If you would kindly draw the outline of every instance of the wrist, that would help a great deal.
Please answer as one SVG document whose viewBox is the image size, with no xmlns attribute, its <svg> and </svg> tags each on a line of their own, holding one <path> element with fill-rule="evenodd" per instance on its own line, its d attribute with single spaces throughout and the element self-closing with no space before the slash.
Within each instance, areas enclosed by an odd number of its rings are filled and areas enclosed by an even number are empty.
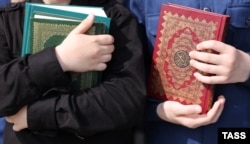
<svg viewBox="0 0 250 144">
<path fill-rule="evenodd" d="M 56 46 L 55 49 L 55 53 L 58 61 L 61 67 L 64 72 L 68 71 L 67 68 L 67 67 L 65 63 L 62 55 L 63 55 L 61 51 L 60 50 L 60 46 Z"/>
</svg>

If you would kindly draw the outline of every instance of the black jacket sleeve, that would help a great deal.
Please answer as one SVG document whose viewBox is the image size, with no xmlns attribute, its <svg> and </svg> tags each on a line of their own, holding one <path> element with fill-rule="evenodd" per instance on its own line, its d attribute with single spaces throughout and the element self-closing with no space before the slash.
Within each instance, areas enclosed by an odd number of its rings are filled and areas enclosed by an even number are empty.
<svg viewBox="0 0 250 144">
<path fill-rule="evenodd" d="M 142 49 L 143 49 L 141 41 L 138 35 L 137 23 L 134 17 L 125 9 L 121 5 L 116 5 L 109 11 L 107 11 L 108 15 L 112 18 L 111 27 L 111 33 L 115 39 L 115 50 L 112 56 L 112 60 L 108 63 L 108 67 L 103 74 L 103 81 L 97 86 L 80 93 L 63 93 L 65 94 L 50 93 L 54 96 L 47 96 L 47 97 L 28 106 L 28 128 L 35 131 L 38 130 L 55 129 L 65 130 L 85 137 L 109 130 L 113 130 L 121 128 L 125 128 L 134 124 L 142 115 L 144 107 L 145 93 L 145 86 L 143 54 Z"/>
<path fill-rule="evenodd" d="M 21 4 L 12 4 L 0 9 L 0 88 L 0 116 L 4 116 L 11 115 L 15 113 L 23 106 L 29 104 L 43 95 L 47 91 L 53 87 L 58 87 L 59 89 L 68 90 L 68 85 L 70 80 L 66 74 L 62 72 L 61 68 L 55 56 L 54 48 L 49 48 L 36 54 L 32 55 L 27 55 L 23 57 L 20 57 L 22 39 L 23 5 Z"/>
</svg>

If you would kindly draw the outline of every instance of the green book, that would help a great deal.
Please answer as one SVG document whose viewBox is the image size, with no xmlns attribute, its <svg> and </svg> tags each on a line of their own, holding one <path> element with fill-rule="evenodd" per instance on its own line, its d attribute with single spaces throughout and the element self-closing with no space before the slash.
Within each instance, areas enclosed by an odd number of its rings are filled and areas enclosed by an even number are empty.
<svg viewBox="0 0 250 144">
<path fill-rule="evenodd" d="M 95 14 L 95 21 L 93 25 L 85 34 L 91 35 L 109 33 L 110 18 L 107 18 L 102 8 L 96 7 L 87 7 L 64 5 L 50 5 L 44 4 L 26 3 L 25 8 L 24 30 L 23 39 L 22 51 L 22 55 L 39 52 L 41 50 L 48 47 L 55 46 L 59 44 L 67 37 L 68 33 L 76 27 L 83 19 L 87 17 L 90 12 Z M 92 87 L 96 85 L 100 82 L 101 78 L 101 72 L 97 71 L 91 71 L 93 72 L 75 73 L 71 72 L 72 80 L 72 88 L 75 90 L 84 90 Z M 78 12 L 81 11 L 82 13 Z M 94 13 L 97 12 L 97 14 Z"/>
</svg>

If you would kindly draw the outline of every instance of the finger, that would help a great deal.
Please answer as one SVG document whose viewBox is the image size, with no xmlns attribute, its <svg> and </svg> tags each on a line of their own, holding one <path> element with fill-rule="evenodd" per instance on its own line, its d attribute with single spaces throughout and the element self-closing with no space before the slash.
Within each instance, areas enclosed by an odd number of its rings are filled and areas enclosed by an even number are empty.
<svg viewBox="0 0 250 144">
<path fill-rule="evenodd" d="M 211 76 L 218 75 L 216 76 L 221 76 L 225 75 L 224 76 L 228 75 L 227 72 L 228 74 L 227 68 L 226 70 L 225 66 L 221 65 L 215 65 L 201 62 L 194 60 L 190 60 L 190 66 L 191 66 L 198 70 L 198 72 L 199 72 L 205 76 Z"/>
<path fill-rule="evenodd" d="M 109 62 L 111 60 L 112 56 L 111 54 L 105 54 L 107 55 L 102 55 L 100 58 L 100 62 L 103 63 Z"/>
<path fill-rule="evenodd" d="M 101 45 L 109 45 L 114 43 L 114 39 L 113 36 L 106 34 L 104 35 L 96 35 L 97 39 L 97 42 Z"/>
<path fill-rule="evenodd" d="M 102 45 L 101 48 L 102 49 L 101 54 L 103 54 L 104 55 L 113 53 L 114 49 L 114 45 Z"/>
<path fill-rule="evenodd" d="M 214 103 L 213 107 L 211 108 L 207 114 L 197 115 L 193 115 L 185 117 L 186 116 L 180 117 L 178 118 L 179 122 L 183 125 L 190 128 L 195 128 L 206 125 L 211 124 L 217 121 L 219 118 L 223 110 L 224 106 L 225 100 L 224 96 L 220 96 L 216 102 Z"/>
<path fill-rule="evenodd" d="M 213 50 L 217 52 L 222 53 L 224 51 L 225 51 L 226 46 L 227 45 L 222 42 L 214 40 L 206 40 L 208 41 L 204 41 L 198 44 L 197 43 L 196 49 L 199 50 L 206 50 L 208 49 Z"/>
<path fill-rule="evenodd" d="M 170 110 L 173 109 L 175 109 L 172 111 L 175 111 L 175 115 L 188 115 L 199 114 L 202 110 L 200 106 L 198 105 L 185 105 L 181 104 L 178 102 L 171 101 L 167 101 L 166 104 L 166 106 L 168 106 Z"/>
<path fill-rule="evenodd" d="M 203 82 L 201 83 L 212 84 L 222 84 L 227 83 L 226 78 L 225 76 L 219 75 L 215 75 L 207 76 L 202 74 L 198 72 L 196 72 L 193 74 L 194 76 L 197 80 Z"/>
<path fill-rule="evenodd" d="M 216 65 L 220 64 L 221 60 L 221 56 L 217 54 L 205 52 L 195 51 L 191 51 L 190 53 L 189 51 L 189 55 L 192 61 L 192 59 L 194 59 L 198 61 L 200 61 L 204 63 L 209 63 L 215 65 Z"/>
<path fill-rule="evenodd" d="M 190 60 L 190 66 L 191 66 L 197 69 L 198 70 L 199 70 L 206 73 L 214 74 L 218 74 L 221 70 L 220 71 L 220 66 L 210 64 L 197 61 L 198 60 Z"/>
<path fill-rule="evenodd" d="M 226 100 L 224 96 L 219 96 L 217 100 L 214 104 L 211 110 L 209 110 L 207 114 L 210 119 L 211 117 L 212 122 L 216 122 L 220 116 L 224 108 L 225 100 Z"/>
<path fill-rule="evenodd" d="M 197 126 L 201 126 L 209 124 L 211 124 L 217 121 L 220 116 L 222 112 L 224 107 L 225 99 L 223 96 L 219 96 L 221 97 L 218 97 L 217 101 L 213 104 L 213 106 L 207 113 L 207 114 L 202 115 L 196 119 L 197 123 Z"/>
<path fill-rule="evenodd" d="M 83 34 L 84 33 L 93 25 L 94 21 L 94 15 L 93 14 L 89 14 L 87 18 L 82 21 L 77 27 L 70 32 L 70 34 Z"/>
<path fill-rule="evenodd" d="M 105 63 L 98 63 L 94 68 L 94 70 L 98 71 L 102 71 L 106 69 L 107 68 L 107 64 Z"/>
</svg>

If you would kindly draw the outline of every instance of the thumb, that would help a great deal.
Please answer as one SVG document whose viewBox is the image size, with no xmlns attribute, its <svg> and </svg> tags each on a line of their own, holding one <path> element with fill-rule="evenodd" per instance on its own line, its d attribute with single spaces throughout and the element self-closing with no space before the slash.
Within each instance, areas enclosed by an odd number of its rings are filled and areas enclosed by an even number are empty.
<svg viewBox="0 0 250 144">
<path fill-rule="evenodd" d="M 94 21 L 94 15 L 92 14 L 90 14 L 86 17 L 88 18 L 86 18 L 74 29 L 69 33 L 71 34 L 82 34 L 84 33 L 93 25 Z"/>
</svg>

